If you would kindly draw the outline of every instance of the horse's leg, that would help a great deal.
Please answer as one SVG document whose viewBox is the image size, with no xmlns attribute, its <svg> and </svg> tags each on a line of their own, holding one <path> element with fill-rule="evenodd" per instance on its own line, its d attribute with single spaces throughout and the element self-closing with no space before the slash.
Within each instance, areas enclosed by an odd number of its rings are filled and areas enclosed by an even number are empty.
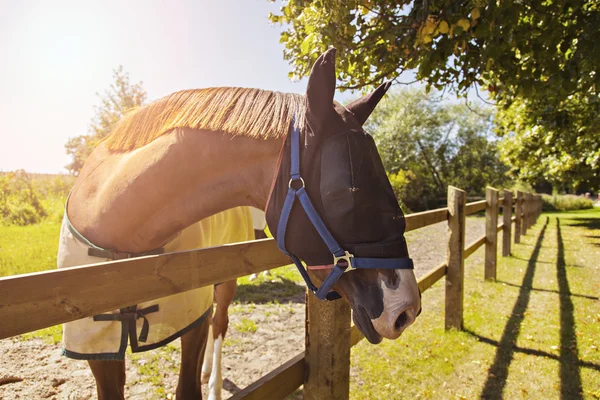
<svg viewBox="0 0 600 400">
<path fill-rule="evenodd" d="M 223 283 L 215 287 L 215 292 L 216 310 L 213 319 L 213 324 L 214 354 L 212 366 L 212 372 L 210 378 L 208 387 L 209 391 L 209 400 L 220 400 L 223 383 L 221 361 L 223 341 L 228 327 L 228 309 L 235 295 L 237 284 L 236 280 L 232 280 Z"/>
<path fill-rule="evenodd" d="M 200 376 L 200 363 L 204 356 L 204 352 L 208 333 L 209 322 L 207 318 L 198 326 L 181 336 L 181 364 L 178 384 L 176 392 L 176 398 L 180 400 L 195 399 L 202 399 Z"/>
<path fill-rule="evenodd" d="M 103 360 L 88 360 L 91 369 L 96 381 L 98 399 L 101 400 L 124 399 L 125 373 L 125 361 Z"/>
<path fill-rule="evenodd" d="M 214 340 L 212 324 L 212 316 L 211 314 L 206 348 L 204 358 L 202 366 L 202 371 L 201 384 L 208 384 L 211 375 L 213 362 L 214 348 Z"/>
</svg>

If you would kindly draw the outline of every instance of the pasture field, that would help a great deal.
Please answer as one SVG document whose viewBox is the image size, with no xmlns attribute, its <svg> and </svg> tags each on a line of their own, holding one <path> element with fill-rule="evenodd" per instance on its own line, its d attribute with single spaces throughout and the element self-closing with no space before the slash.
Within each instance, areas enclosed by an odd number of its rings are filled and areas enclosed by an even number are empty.
<svg viewBox="0 0 600 400">
<path fill-rule="evenodd" d="M 600 209 L 563 213 L 543 213 L 519 245 L 513 245 L 513 255 L 508 258 L 498 257 L 498 282 L 483 282 L 483 247 L 465 261 L 465 331 L 445 333 L 443 329 L 444 289 L 443 280 L 423 294 L 423 312 L 416 322 L 401 338 L 374 346 L 364 340 L 352 349 L 351 399 L 549 399 L 571 398 L 600 399 L 600 224 Z M 300 351 L 304 340 L 302 331 L 304 290 L 295 268 L 290 266 L 272 271 L 271 277 L 262 276 L 252 282 L 246 277 L 239 280 L 238 296 L 230 311 L 231 323 L 224 350 L 225 391 L 234 393 Z M 55 268 L 59 224 L 49 222 L 29 227 L 0 227 L 0 276 Z M 51 389 L 53 393 L 93 395 L 93 380 L 84 362 L 63 359 L 59 355 L 60 327 L 53 327 L 22 336 L 10 352 L 22 352 L 23 363 L 45 372 L 44 364 L 49 359 L 69 369 L 57 369 L 57 377 L 67 381 L 59 387 Z M 163 399 L 175 390 L 180 348 L 178 341 L 153 352 L 129 355 L 127 390 L 131 399 Z M 428 231 L 415 231 L 407 235 L 416 262 L 430 248 L 417 248 L 416 243 L 437 242 L 443 247 L 445 227 L 441 225 Z M 29 393 L 40 393 L 45 385 L 38 378 L 23 381 L 3 388 L 31 385 Z M 471 218 L 472 230 L 468 235 L 478 236 L 480 220 Z M 31 350 L 40 355 L 39 361 L 31 362 Z M 290 398 L 301 399 L 301 390 Z"/>
<path fill-rule="evenodd" d="M 373 346 L 363 340 L 352 351 L 351 399 L 360 399 L 600 399 L 600 208 L 567 213 L 544 213 L 522 239 L 521 244 L 513 246 L 511 258 L 498 257 L 498 274 L 496 282 L 483 282 L 483 247 L 465 262 L 465 308 L 464 331 L 444 333 L 444 280 L 423 294 L 423 313 L 400 339 Z"/>
</svg>

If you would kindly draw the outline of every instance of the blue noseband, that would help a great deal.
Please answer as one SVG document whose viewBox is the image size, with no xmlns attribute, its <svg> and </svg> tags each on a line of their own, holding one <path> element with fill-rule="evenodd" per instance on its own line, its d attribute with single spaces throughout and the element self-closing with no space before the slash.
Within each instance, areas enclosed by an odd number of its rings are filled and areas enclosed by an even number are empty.
<svg viewBox="0 0 600 400">
<path fill-rule="evenodd" d="M 305 183 L 300 174 L 300 131 L 292 121 L 291 134 L 291 176 L 288 190 L 277 227 L 277 243 L 279 248 L 292 259 L 310 290 L 321 300 L 336 300 L 342 297 L 337 292 L 330 291 L 332 287 L 344 273 L 358 268 L 379 269 L 414 269 L 413 262 L 411 258 L 370 258 L 356 257 L 343 249 L 328 230 L 312 203 L 305 189 Z M 332 254 L 334 267 L 319 289 L 314 285 L 300 259 L 295 255 L 287 251 L 285 244 L 285 235 L 290 213 L 297 197 L 305 212 Z M 298 188 L 291 187 L 296 181 Z"/>
</svg>

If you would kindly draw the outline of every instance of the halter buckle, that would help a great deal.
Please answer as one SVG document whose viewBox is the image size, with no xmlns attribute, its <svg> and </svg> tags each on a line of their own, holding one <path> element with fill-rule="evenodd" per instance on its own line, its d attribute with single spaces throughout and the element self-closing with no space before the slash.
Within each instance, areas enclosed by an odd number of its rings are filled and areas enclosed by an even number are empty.
<svg viewBox="0 0 600 400">
<path fill-rule="evenodd" d="M 346 261 L 347 265 L 345 271 L 344 269 L 344 273 L 357 269 L 352 265 L 352 258 L 354 258 L 353 254 L 351 254 L 347 251 L 344 252 L 346 253 L 342 256 L 338 256 L 340 257 L 334 255 L 334 265 L 338 265 L 339 261 L 342 260 Z"/>
</svg>

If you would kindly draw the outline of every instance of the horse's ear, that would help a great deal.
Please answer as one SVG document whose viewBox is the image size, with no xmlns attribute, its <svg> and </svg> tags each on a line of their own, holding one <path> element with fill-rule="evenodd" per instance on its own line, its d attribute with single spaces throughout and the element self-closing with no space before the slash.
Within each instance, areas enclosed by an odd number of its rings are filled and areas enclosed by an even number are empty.
<svg viewBox="0 0 600 400">
<path fill-rule="evenodd" d="M 312 68 L 308 81 L 306 98 L 307 100 L 307 112 L 308 122 L 314 133 L 321 130 L 330 115 L 334 112 L 333 103 L 336 85 L 335 64 L 336 52 L 336 48 L 330 48 L 318 58 Z"/>
<path fill-rule="evenodd" d="M 391 85 L 391 81 L 383 83 L 376 89 L 371 93 L 353 101 L 346 106 L 347 109 L 353 113 L 360 124 L 363 125 L 387 91 Z"/>
</svg>

